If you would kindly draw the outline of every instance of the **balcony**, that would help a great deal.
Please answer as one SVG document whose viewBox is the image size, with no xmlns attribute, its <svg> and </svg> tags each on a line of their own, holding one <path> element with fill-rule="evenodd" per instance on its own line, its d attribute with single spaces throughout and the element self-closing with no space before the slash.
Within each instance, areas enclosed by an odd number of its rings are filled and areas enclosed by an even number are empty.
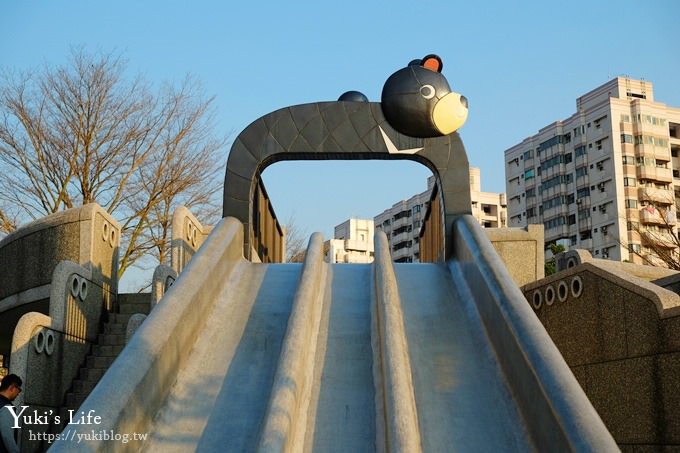
<svg viewBox="0 0 680 453">
<path fill-rule="evenodd" d="M 393 249 L 392 253 L 392 257 L 393 261 L 410 256 L 411 254 L 411 248 L 407 247 L 405 247 L 395 251 Z"/>
<path fill-rule="evenodd" d="M 647 224 L 652 224 L 674 226 L 676 225 L 676 214 L 671 211 L 667 211 L 663 213 L 652 206 L 640 209 L 639 214 L 639 218 L 642 223 Z"/>
<path fill-rule="evenodd" d="M 664 232 L 650 231 L 643 231 L 641 235 L 642 236 L 643 244 L 657 246 L 663 248 L 674 248 L 678 245 L 671 233 Z"/>
<path fill-rule="evenodd" d="M 369 244 L 367 241 L 351 240 L 345 240 L 345 242 L 344 246 L 345 250 L 368 251 L 369 249 Z"/>
<path fill-rule="evenodd" d="M 397 244 L 401 242 L 403 242 L 409 239 L 409 237 L 410 233 L 408 231 L 404 231 L 400 233 L 392 236 L 392 243 Z"/>
<path fill-rule="evenodd" d="M 392 230 L 397 229 L 400 227 L 409 225 L 411 222 L 410 216 L 406 216 L 398 219 L 393 220 L 392 223 Z"/>
<path fill-rule="evenodd" d="M 641 187 L 638 192 L 638 196 L 639 200 L 644 201 L 650 201 L 657 202 L 665 204 L 674 204 L 675 200 L 675 196 L 673 190 L 659 189 L 648 187 Z"/>
<path fill-rule="evenodd" d="M 652 166 L 637 166 L 637 177 L 640 179 L 644 179 L 660 181 L 669 183 L 673 181 L 672 171 L 671 169 Z"/>
</svg>

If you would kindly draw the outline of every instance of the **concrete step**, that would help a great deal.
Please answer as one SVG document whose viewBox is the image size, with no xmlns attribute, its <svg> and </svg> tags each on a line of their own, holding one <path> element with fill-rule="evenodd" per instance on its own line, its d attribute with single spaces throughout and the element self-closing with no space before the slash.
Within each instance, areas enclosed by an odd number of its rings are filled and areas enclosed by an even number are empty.
<svg viewBox="0 0 680 453">
<path fill-rule="evenodd" d="M 87 397 L 89 394 L 80 393 L 68 392 L 66 396 L 66 407 L 65 405 L 62 415 L 62 420 L 64 420 L 64 415 L 68 420 L 68 409 L 77 410 Z"/>
<path fill-rule="evenodd" d="M 92 355 L 87 357 L 86 362 L 86 367 L 89 369 L 107 369 L 113 363 L 114 357 L 110 356 L 100 356 Z"/>
<path fill-rule="evenodd" d="M 121 323 L 111 323 L 109 322 L 104 325 L 103 333 L 106 334 L 125 334 L 126 329 L 126 325 L 125 325 Z"/>
<path fill-rule="evenodd" d="M 133 313 L 110 313 L 109 315 L 109 319 L 107 324 L 119 324 L 125 326 L 127 326 L 127 324 L 132 314 Z"/>
<path fill-rule="evenodd" d="M 118 356 L 122 350 L 124 346 L 122 345 L 117 345 L 113 346 L 109 345 L 95 345 L 93 348 L 93 355 L 100 357 L 112 357 L 114 358 Z"/>
<path fill-rule="evenodd" d="M 88 395 L 96 385 L 98 381 L 94 381 L 86 380 L 76 379 L 73 384 L 73 389 L 74 393 L 78 393 Z"/>
<path fill-rule="evenodd" d="M 125 344 L 125 334 L 99 334 L 97 344 L 103 346 L 117 346 L 121 345 L 121 346 Z"/>
<path fill-rule="evenodd" d="M 91 381 L 98 382 L 107 370 L 107 368 L 83 368 L 85 367 L 79 369 L 79 379 L 86 381 Z"/>
</svg>

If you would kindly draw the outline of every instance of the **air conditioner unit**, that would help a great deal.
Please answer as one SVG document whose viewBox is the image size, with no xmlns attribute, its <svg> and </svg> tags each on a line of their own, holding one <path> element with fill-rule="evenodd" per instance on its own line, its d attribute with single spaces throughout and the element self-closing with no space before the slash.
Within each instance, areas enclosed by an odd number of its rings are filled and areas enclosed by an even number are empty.
<svg viewBox="0 0 680 453">
<path fill-rule="evenodd" d="M 603 235 L 607 235 L 607 226 L 603 226 L 602 228 L 601 226 L 601 231 Z"/>
<path fill-rule="evenodd" d="M 603 170 L 603 163 L 601 162 L 599 162 L 595 165 L 597 165 L 598 170 Z"/>
<path fill-rule="evenodd" d="M 576 202 L 576 203 L 580 205 L 581 203 L 582 205 L 582 201 L 581 199 L 577 199 Z"/>
<path fill-rule="evenodd" d="M 605 213 L 606 211 L 606 205 L 600 205 L 599 208 L 600 212 Z"/>
</svg>

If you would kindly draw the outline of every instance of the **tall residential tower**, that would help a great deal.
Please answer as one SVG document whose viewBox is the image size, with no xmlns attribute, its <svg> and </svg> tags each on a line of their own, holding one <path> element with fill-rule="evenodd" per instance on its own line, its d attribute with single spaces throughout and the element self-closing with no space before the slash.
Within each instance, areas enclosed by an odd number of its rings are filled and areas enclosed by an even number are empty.
<svg viewBox="0 0 680 453">
<path fill-rule="evenodd" d="M 576 112 L 568 118 L 548 125 L 505 152 L 505 168 L 508 205 L 508 227 L 518 227 L 540 223 L 544 224 L 546 248 L 552 243 L 561 243 L 567 248 L 588 249 L 595 257 L 638 262 L 657 262 L 656 251 L 672 249 L 674 242 L 671 237 L 676 235 L 676 191 L 680 191 L 680 110 L 654 100 L 652 83 L 623 77 L 618 77 L 576 99 Z"/>
</svg>

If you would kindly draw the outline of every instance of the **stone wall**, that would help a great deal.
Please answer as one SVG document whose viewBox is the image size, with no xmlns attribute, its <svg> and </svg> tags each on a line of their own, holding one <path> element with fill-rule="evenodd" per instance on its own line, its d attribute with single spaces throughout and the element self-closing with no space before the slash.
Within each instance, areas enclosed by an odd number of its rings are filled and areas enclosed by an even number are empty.
<svg viewBox="0 0 680 453">
<path fill-rule="evenodd" d="M 213 227 L 204 227 L 198 219 L 184 206 L 180 206 L 175 210 L 173 214 L 171 236 L 171 267 L 179 274 L 188 263 L 206 239 Z"/>
<path fill-rule="evenodd" d="M 596 261 L 573 265 L 566 270 L 522 288 L 524 294 L 572 370 L 591 401 L 623 451 L 654 451 L 660 447 L 680 444 L 680 372 L 680 296 L 634 275 L 614 271 Z"/>
<path fill-rule="evenodd" d="M 525 228 L 485 228 L 484 231 L 515 282 L 519 286 L 536 281 L 544 277 L 544 230 L 543 225 L 529 225 Z"/>
<path fill-rule="evenodd" d="M 13 331 L 22 315 L 34 311 L 49 315 L 49 302 L 55 270 L 62 261 L 75 262 L 87 270 L 90 282 L 100 290 L 100 298 L 96 303 L 107 309 L 111 309 L 117 290 L 118 251 L 120 236 L 120 226 L 106 211 L 96 204 L 89 205 L 53 214 L 23 226 L 0 241 L 0 323 L 0 351 L 11 364 L 10 350 Z"/>
</svg>

